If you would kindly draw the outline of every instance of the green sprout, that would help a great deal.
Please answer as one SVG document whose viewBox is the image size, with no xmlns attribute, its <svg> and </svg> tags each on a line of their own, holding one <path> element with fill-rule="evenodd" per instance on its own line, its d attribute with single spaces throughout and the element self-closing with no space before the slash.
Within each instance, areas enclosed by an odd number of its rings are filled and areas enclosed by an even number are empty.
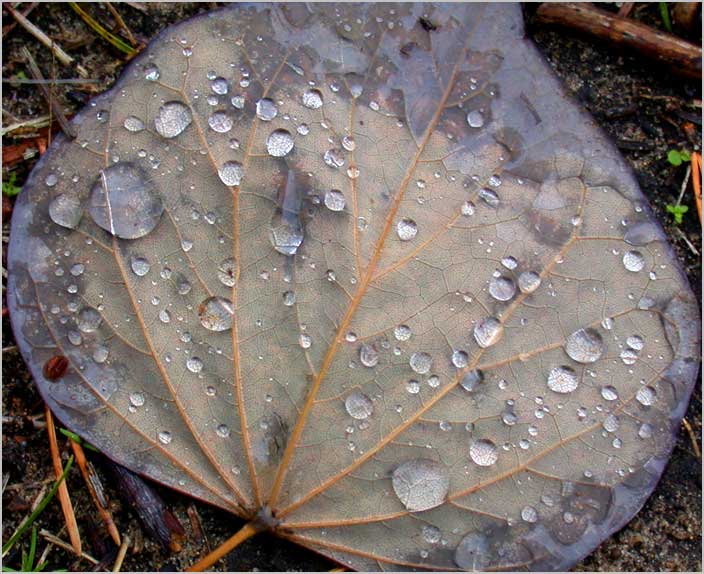
<svg viewBox="0 0 704 574">
<path fill-rule="evenodd" d="M 668 204 L 666 207 L 667 212 L 673 215 L 674 220 L 676 225 L 680 225 L 683 219 L 683 215 L 689 211 L 689 207 L 685 205 L 677 205 Z"/>
<path fill-rule="evenodd" d="M 8 180 L 2 182 L 2 190 L 3 194 L 9 197 L 14 197 L 20 192 L 21 188 L 20 186 L 16 185 L 16 173 L 13 172 L 8 175 Z"/>
<path fill-rule="evenodd" d="M 662 21 L 663 25 L 667 32 L 672 33 L 672 26 L 668 7 L 667 2 L 658 2 L 659 6 L 660 14 Z"/>
<path fill-rule="evenodd" d="M 677 150 L 673 149 L 668 152 L 667 156 L 668 162 L 674 166 L 680 166 L 682 163 L 690 161 L 690 153 L 686 150 Z"/>
</svg>

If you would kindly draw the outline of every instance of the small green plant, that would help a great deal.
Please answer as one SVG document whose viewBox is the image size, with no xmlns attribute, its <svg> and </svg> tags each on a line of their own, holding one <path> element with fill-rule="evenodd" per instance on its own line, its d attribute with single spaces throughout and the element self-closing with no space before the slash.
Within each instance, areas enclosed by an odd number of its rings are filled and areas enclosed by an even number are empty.
<svg viewBox="0 0 704 574">
<path fill-rule="evenodd" d="M 18 570 L 5 566 L 1 567 L 3 572 L 42 572 L 48 563 L 45 561 L 35 565 L 34 560 L 36 555 L 37 539 L 37 527 L 33 525 L 29 551 L 22 550 L 21 568 Z"/>
<path fill-rule="evenodd" d="M 59 428 L 59 432 L 63 435 L 67 437 L 74 442 L 75 442 L 87 449 L 96 452 L 101 452 L 97 448 L 83 440 L 80 436 L 64 428 Z"/>
<path fill-rule="evenodd" d="M 668 2 L 659 2 L 659 8 L 662 22 L 664 27 L 668 32 L 672 33 L 672 26 L 670 17 L 669 13 Z"/>
<path fill-rule="evenodd" d="M 11 197 L 16 196 L 20 192 L 21 188 L 20 186 L 16 185 L 16 173 L 13 172 L 8 175 L 8 180 L 2 182 L 2 191 L 5 196 Z"/>
<path fill-rule="evenodd" d="M 680 166 L 682 163 L 690 161 L 690 153 L 686 150 L 677 150 L 673 149 L 668 152 L 667 157 L 668 161 L 674 166 Z"/>
<path fill-rule="evenodd" d="M 677 205 L 668 204 L 666 207 L 667 212 L 673 215 L 674 220 L 675 224 L 680 225 L 683 219 L 683 215 L 689 211 L 689 207 L 685 205 Z"/>
</svg>

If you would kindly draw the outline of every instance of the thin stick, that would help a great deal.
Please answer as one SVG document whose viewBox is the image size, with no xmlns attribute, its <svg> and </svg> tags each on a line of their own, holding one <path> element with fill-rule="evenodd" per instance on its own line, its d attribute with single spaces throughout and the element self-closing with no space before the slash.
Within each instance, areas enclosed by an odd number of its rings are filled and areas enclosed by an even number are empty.
<svg viewBox="0 0 704 574">
<path fill-rule="evenodd" d="M 18 21 L 15 21 L 3 27 L 2 32 L 2 36 L 3 40 L 16 26 Z M 27 8 L 22 11 L 22 16 L 28 17 L 33 10 L 39 3 L 37 2 L 31 2 L 27 7 Z"/>
<path fill-rule="evenodd" d="M 98 495 L 94 481 L 99 480 L 94 470 L 90 464 L 86 459 L 83 449 L 79 443 L 72 440 L 70 442 L 77 462 L 92 498 L 98 511 L 101 516 L 112 539 L 118 547 L 121 546 L 121 537 L 110 512 L 103 504 Z"/>
<path fill-rule="evenodd" d="M 701 179 L 701 155 L 697 152 L 693 152 L 691 155 L 692 181 L 696 204 L 701 225 L 702 222 L 702 202 Z"/>
<path fill-rule="evenodd" d="M 111 2 L 105 2 L 106 6 L 116 21 L 120 29 L 124 31 L 133 47 L 137 47 L 137 43 L 132 33 L 119 13 L 116 8 L 113 7 Z"/>
<path fill-rule="evenodd" d="M 39 117 L 21 121 L 0 129 L 0 136 L 3 136 L 19 130 L 29 129 L 34 130 L 48 126 L 50 122 L 50 116 L 46 115 Z"/>
<path fill-rule="evenodd" d="M 240 544 L 248 539 L 261 530 L 259 526 L 253 522 L 249 522 L 242 527 L 238 532 L 227 540 L 220 546 L 211 552 L 195 564 L 189 567 L 186 571 L 193 572 L 201 572 L 207 570 L 216 562 Z"/>
<path fill-rule="evenodd" d="M 71 545 L 63 540 L 52 534 L 43 528 L 39 533 L 45 540 L 68 551 L 74 551 Z M 93 564 L 97 564 L 100 562 L 92 556 L 82 551 L 79 557 L 84 559 Z"/>
<path fill-rule="evenodd" d="M 674 230 L 680 237 L 685 243 L 693 254 L 698 257 L 700 256 L 700 252 L 696 248 L 683 231 L 679 227 L 675 226 Z"/>
<path fill-rule="evenodd" d="M 692 169 L 692 165 L 688 165 L 684 179 L 681 188 L 676 205 L 680 205 L 685 191 L 687 187 Z"/>
<path fill-rule="evenodd" d="M 15 19 L 22 27 L 50 50 L 61 63 L 67 66 L 73 65 L 74 59 L 65 52 L 51 39 L 40 29 L 19 12 L 12 7 L 11 3 L 4 3 L 4 7 Z M 76 69 L 81 77 L 88 77 L 88 72 L 81 65 L 77 65 Z"/>
<path fill-rule="evenodd" d="M 115 563 L 112 569 L 112 572 L 120 572 L 127 550 L 131 542 L 129 535 L 125 535 L 122 544 L 119 549 L 116 559 Z"/>
<path fill-rule="evenodd" d="M 80 556 L 82 552 L 82 546 L 75 516 L 67 487 L 65 481 L 62 481 L 58 488 L 58 494 L 72 546 L 75 553 Z M 62 476 L 63 471 L 59 449 L 57 442 L 56 431 L 52 414 L 47 404 L 46 409 L 46 418 L 51 454 L 57 479 Z"/>
<path fill-rule="evenodd" d="M 682 423 L 688 434 L 692 444 L 696 458 L 701 462 L 701 452 L 698 445 L 696 436 L 692 427 L 688 420 L 685 418 L 683 418 Z"/>
</svg>

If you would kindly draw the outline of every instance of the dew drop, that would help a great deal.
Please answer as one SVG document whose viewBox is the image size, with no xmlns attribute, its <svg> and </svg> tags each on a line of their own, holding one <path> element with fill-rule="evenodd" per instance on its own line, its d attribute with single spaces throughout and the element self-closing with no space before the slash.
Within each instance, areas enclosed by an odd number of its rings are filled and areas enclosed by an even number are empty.
<svg viewBox="0 0 704 574">
<path fill-rule="evenodd" d="M 160 431 L 158 434 L 158 438 L 161 443 L 165 445 L 171 444 L 172 440 L 172 436 L 170 432 L 168 431 Z"/>
<path fill-rule="evenodd" d="M 174 138 L 181 134 L 192 122 L 192 113 L 188 106 L 181 102 L 177 101 L 169 101 L 159 108 L 159 112 L 155 120 L 155 129 L 163 138 Z"/>
<path fill-rule="evenodd" d="M 504 328 L 501 322 L 496 317 L 485 317 L 477 322 L 474 328 L 473 333 L 475 339 L 478 345 L 483 348 L 487 348 L 497 343 L 502 337 Z"/>
<path fill-rule="evenodd" d="M 365 394 L 359 391 L 354 391 L 345 398 L 345 408 L 348 414 L 355 419 L 360 420 L 366 419 L 372 415 L 373 411 L 373 404 L 370 398 Z"/>
<path fill-rule="evenodd" d="M 356 143 L 354 139 L 354 138 L 348 135 L 344 135 L 341 141 L 342 145 L 343 148 L 347 151 L 354 151 L 356 147 Z"/>
<path fill-rule="evenodd" d="M 641 351 L 644 347 L 644 339 L 637 335 L 633 335 L 626 338 L 626 345 L 632 349 L 636 351 Z"/>
<path fill-rule="evenodd" d="M 230 436 L 230 430 L 228 426 L 224 424 L 221 424 L 217 426 L 216 431 L 217 436 L 221 437 L 222 438 L 226 438 Z"/>
<path fill-rule="evenodd" d="M 623 363 L 627 365 L 634 365 L 638 358 L 638 353 L 634 350 L 629 348 L 624 350 L 620 353 L 620 357 Z"/>
<path fill-rule="evenodd" d="M 234 287 L 236 280 L 236 263 L 234 259 L 230 257 L 225 259 L 219 264 L 217 272 L 218 278 L 222 284 L 228 287 Z"/>
<path fill-rule="evenodd" d="M 464 368 L 468 365 L 469 359 L 468 355 L 465 351 L 459 350 L 455 350 L 452 354 L 451 361 L 454 366 L 459 369 Z"/>
<path fill-rule="evenodd" d="M 498 208 L 500 201 L 498 194 L 494 191 L 490 189 L 486 188 L 479 189 L 479 196 L 485 203 L 491 207 Z"/>
<path fill-rule="evenodd" d="M 461 214 L 464 216 L 470 216 L 474 215 L 476 208 L 475 204 L 471 201 L 468 200 L 463 203 L 461 207 Z"/>
<path fill-rule="evenodd" d="M 323 98 L 322 94 L 319 90 L 315 89 L 310 89 L 303 93 L 302 98 L 302 102 L 304 106 L 310 109 L 317 109 L 323 106 Z"/>
<path fill-rule="evenodd" d="M 80 312 L 76 320 L 76 325 L 79 330 L 85 333 L 88 333 L 96 331 L 102 322 L 102 316 L 94 307 L 85 307 Z"/>
<path fill-rule="evenodd" d="M 532 293 L 539 287 L 541 283 L 541 279 L 539 274 L 535 272 L 531 271 L 523 271 L 519 276 L 518 281 L 518 285 L 521 292 L 528 294 Z"/>
<path fill-rule="evenodd" d="M 512 256 L 509 256 L 502 258 L 501 263 L 506 269 L 513 270 L 517 268 L 518 264 L 518 262 L 516 258 Z"/>
<path fill-rule="evenodd" d="M 418 231 L 416 223 L 412 219 L 404 218 L 397 223 L 397 232 L 398 236 L 401 241 L 409 241 L 416 237 Z"/>
<path fill-rule="evenodd" d="M 132 256 L 130 262 L 131 268 L 135 275 L 142 277 L 146 275 L 149 271 L 151 267 L 150 263 L 146 258 L 138 256 Z"/>
<path fill-rule="evenodd" d="M 359 350 L 359 358 L 361 363 L 366 367 L 374 367 L 378 364 L 379 358 L 379 354 L 377 350 L 371 345 L 367 344 L 363 344 Z"/>
<path fill-rule="evenodd" d="M 575 372 L 570 366 L 560 366 L 552 369 L 548 375 L 547 384 L 549 389 L 557 393 L 565 394 L 570 393 L 577 389 L 579 382 Z"/>
<path fill-rule="evenodd" d="M 516 283 L 509 277 L 500 275 L 497 277 L 493 277 L 489 285 L 489 294 L 495 299 L 499 301 L 509 301 L 516 294 Z"/>
<path fill-rule="evenodd" d="M 432 357 L 428 353 L 422 352 L 415 352 L 410 356 L 409 363 L 411 369 L 415 372 L 419 374 L 427 374 L 430 370 L 432 366 Z"/>
<path fill-rule="evenodd" d="M 449 490 L 449 478 L 446 468 L 436 461 L 425 459 L 413 459 L 402 464 L 393 471 L 392 478 L 392 484 L 394 492 L 406 509 L 411 512 L 425 511 L 443 504 Z"/>
<path fill-rule="evenodd" d="M 145 397 L 143 393 L 139 392 L 134 392 L 129 395 L 129 400 L 130 404 L 134 407 L 142 407 L 145 403 Z"/>
<path fill-rule="evenodd" d="M 626 270 L 633 272 L 639 272 L 644 268 L 645 264 L 645 260 L 642 254 L 639 251 L 631 250 L 624 253 L 623 258 L 623 264 Z"/>
<path fill-rule="evenodd" d="M 283 297 L 284 305 L 288 306 L 289 307 L 294 305 L 296 301 L 296 296 L 294 292 L 292 291 L 287 291 L 283 293 Z"/>
<path fill-rule="evenodd" d="M 338 212 L 343 210 L 346 205 L 346 201 L 344 196 L 342 192 L 335 189 L 325 191 L 324 203 L 327 208 L 332 211 Z"/>
<path fill-rule="evenodd" d="M 412 335 L 412 331 L 410 327 L 404 324 L 405 325 L 399 325 L 394 328 L 394 334 L 395 338 L 399 341 L 405 341 L 409 340 Z"/>
<path fill-rule="evenodd" d="M 226 161 L 218 170 L 218 176 L 223 183 L 228 186 L 239 186 L 244 174 L 244 169 L 241 163 L 236 161 Z"/>
<path fill-rule="evenodd" d="M 498 449 L 493 441 L 486 439 L 480 439 L 472 442 L 470 449 L 470 459 L 476 464 L 480 466 L 492 466 L 498 461 Z"/>
<path fill-rule="evenodd" d="M 618 400 L 619 396 L 617 391 L 615 387 L 611 385 L 606 385 L 601 390 L 601 395 L 604 400 L 611 401 Z"/>
<path fill-rule="evenodd" d="M 194 356 L 187 359 L 186 364 L 187 369 L 193 373 L 197 373 L 201 372 L 203 367 L 203 361 L 199 358 Z"/>
<path fill-rule="evenodd" d="M 654 404 L 656 397 L 656 392 L 654 388 L 650 386 L 644 386 L 640 387 L 636 393 L 636 399 L 641 405 L 646 406 L 651 406 Z"/>
<path fill-rule="evenodd" d="M 483 372 L 479 369 L 475 369 L 468 372 L 464 375 L 460 381 L 460 385 L 466 391 L 471 393 L 476 391 L 479 385 L 483 382 L 484 378 Z"/>
<path fill-rule="evenodd" d="M 278 110 L 275 104 L 272 99 L 266 98 L 262 98 L 257 102 L 256 107 L 256 113 L 257 117 L 263 121 L 270 121 L 274 119 L 278 114 Z"/>
<path fill-rule="evenodd" d="M 439 542 L 441 538 L 441 531 L 436 527 L 432 525 L 424 525 L 422 529 L 422 534 L 423 538 L 427 543 L 431 544 L 435 544 Z"/>
<path fill-rule="evenodd" d="M 212 81 L 211 86 L 212 91 L 216 94 L 220 95 L 224 95 L 228 93 L 229 89 L 228 81 L 222 77 L 217 77 Z"/>
<path fill-rule="evenodd" d="M 468 113 L 466 118 L 469 126 L 473 128 L 479 128 L 483 127 L 484 123 L 484 117 L 482 113 L 478 110 L 473 110 Z"/>
<path fill-rule="evenodd" d="M 214 131 L 218 133 L 226 133 L 230 131 L 233 126 L 233 122 L 229 115 L 222 111 L 217 111 L 210 115 L 208 119 L 208 124 L 210 128 Z"/>
<path fill-rule="evenodd" d="M 231 301 L 222 297 L 214 296 L 206 299 L 199 305 L 198 312 L 199 318 L 202 326 L 211 331 L 219 332 L 231 329 L 233 320 L 234 309 Z"/>
<path fill-rule="evenodd" d="M 107 347 L 103 345 L 97 345 L 94 350 L 92 356 L 93 360 L 97 363 L 100 364 L 104 363 L 107 359 L 109 355 L 109 351 Z"/>
<path fill-rule="evenodd" d="M 312 345 L 312 340 L 311 336 L 305 333 L 301 333 L 299 336 L 299 344 L 301 348 L 306 349 L 310 348 Z"/>
<path fill-rule="evenodd" d="M 159 68 L 155 65 L 150 65 L 144 68 L 144 76 L 146 80 L 151 81 L 157 81 L 160 77 L 160 72 Z"/>
<path fill-rule="evenodd" d="M 79 199 L 63 194 L 61 194 L 52 199 L 49 206 L 49 215 L 53 222 L 61 226 L 69 229 L 73 229 L 77 227 L 82 216 L 83 211 Z"/>
<path fill-rule="evenodd" d="M 336 148 L 332 148 L 327 150 L 324 154 L 323 158 L 325 164 L 332 168 L 338 169 L 342 167 L 345 163 L 345 159 L 340 150 Z"/>
<path fill-rule="evenodd" d="M 491 564 L 489 543 L 486 535 L 478 532 L 472 532 L 464 537 L 460 542 L 455 550 L 454 561 L 461 569 L 472 572 L 486 569 Z"/>
<path fill-rule="evenodd" d="M 537 522 L 538 518 L 538 514 L 535 508 L 531 506 L 525 506 L 521 511 L 521 517 L 524 521 L 529 523 L 533 523 Z"/>
<path fill-rule="evenodd" d="M 594 329 L 588 328 L 586 329 L 580 329 L 572 333 L 567 339 L 565 346 L 565 350 L 568 356 L 579 363 L 592 363 L 598 361 L 602 355 L 604 348 L 603 340 L 600 334 Z"/>
<path fill-rule="evenodd" d="M 284 157 L 290 153 L 294 146 L 294 141 L 290 132 L 283 129 L 278 129 L 271 132 L 266 141 L 266 149 L 270 156 L 277 157 Z"/>
<path fill-rule="evenodd" d="M 124 128 L 129 131 L 135 133 L 141 132 L 145 129 L 145 125 L 143 121 L 139 118 L 133 115 L 126 117 L 123 123 Z"/>
</svg>

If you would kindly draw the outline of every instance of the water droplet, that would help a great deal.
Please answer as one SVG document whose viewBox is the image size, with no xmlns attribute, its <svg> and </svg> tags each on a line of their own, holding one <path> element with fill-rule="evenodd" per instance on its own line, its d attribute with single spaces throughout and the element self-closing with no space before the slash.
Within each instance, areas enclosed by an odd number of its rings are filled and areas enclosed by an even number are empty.
<svg viewBox="0 0 704 574">
<path fill-rule="evenodd" d="M 638 436 L 643 439 L 651 438 L 653 433 L 653 426 L 647 423 L 643 423 L 639 428 L 638 432 Z"/>
<path fill-rule="evenodd" d="M 579 381 L 575 372 L 570 366 L 560 366 L 552 369 L 548 375 L 547 384 L 552 391 L 563 394 L 573 392 L 579 386 Z"/>
<path fill-rule="evenodd" d="M 486 569 L 491 564 L 489 542 L 484 534 L 477 532 L 472 532 L 464 537 L 460 542 L 455 550 L 454 561 L 461 569 L 472 572 Z"/>
<path fill-rule="evenodd" d="M 296 301 L 296 296 L 294 292 L 292 291 L 287 291 L 283 293 L 283 297 L 284 305 L 289 306 L 289 307 L 294 305 Z"/>
<path fill-rule="evenodd" d="M 529 523 L 533 523 L 537 522 L 538 518 L 538 514 L 535 508 L 531 506 L 525 506 L 521 511 L 521 517 L 524 521 Z"/>
<path fill-rule="evenodd" d="M 85 333 L 88 333 L 96 331 L 102 322 L 102 316 L 94 307 L 85 307 L 79 313 L 76 321 L 76 325 L 79 330 Z"/>
<path fill-rule="evenodd" d="M 503 258 L 502 258 L 501 262 L 503 266 L 507 269 L 512 270 L 516 269 L 518 265 L 518 262 L 516 258 L 512 256 L 508 256 Z"/>
<path fill-rule="evenodd" d="M 49 206 L 49 215 L 53 222 L 61 226 L 69 229 L 73 229 L 77 227 L 82 216 L 83 211 L 79 199 L 63 194 L 61 194 L 52 199 Z"/>
<path fill-rule="evenodd" d="M 409 365 L 413 371 L 419 374 L 427 374 L 430 370 L 432 366 L 432 357 L 428 353 L 422 352 L 414 352 L 411 356 L 409 360 Z"/>
<path fill-rule="evenodd" d="M 171 316 L 168 310 L 164 309 L 162 309 L 159 313 L 159 318 L 161 322 L 166 324 L 170 323 L 171 319 Z"/>
<path fill-rule="evenodd" d="M 601 390 L 601 395 L 604 400 L 611 401 L 618 400 L 618 393 L 615 387 L 611 385 L 606 385 Z"/>
<path fill-rule="evenodd" d="M 379 358 L 379 354 L 377 350 L 371 345 L 367 344 L 363 344 L 359 350 L 359 358 L 361 363 L 366 367 L 374 367 L 378 364 Z"/>
<path fill-rule="evenodd" d="M 624 253 L 623 258 L 623 264 L 626 269 L 631 272 L 639 272 L 644 268 L 645 264 L 645 260 L 642 254 L 639 251 L 631 250 Z"/>
<path fill-rule="evenodd" d="M 200 373 L 203 367 L 203 361 L 199 358 L 194 356 L 187 359 L 186 366 L 189 371 L 193 373 Z"/>
<path fill-rule="evenodd" d="M 473 128 L 479 128 L 483 127 L 484 123 L 484 117 L 482 113 L 478 110 L 473 110 L 468 113 L 466 118 L 469 126 Z"/>
<path fill-rule="evenodd" d="M 395 338 L 399 341 L 405 341 L 409 340 L 412 335 L 412 332 L 410 327 L 406 325 L 399 325 L 394 328 L 394 334 Z"/>
<path fill-rule="evenodd" d="M 397 223 L 397 232 L 398 236 L 401 241 L 407 241 L 411 240 L 416 236 L 418 231 L 416 223 L 412 219 L 404 218 Z"/>
<path fill-rule="evenodd" d="M 343 166 L 345 162 L 345 159 L 340 149 L 335 148 L 331 148 L 325 152 L 323 158 L 326 165 L 333 168 L 337 169 Z"/>
<path fill-rule="evenodd" d="M 224 95 L 228 93 L 229 89 L 228 81 L 222 77 L 217 77 L 212 81 L 211 86 L 212 91 L 216 94 L 220 95 Z"/>
<path fill-rule="evenodd" d="M 172 440 L 172 436 L 170 432 L 168 431 L 160 431 L 158 434 L 158 438 L 161 443 L 165 445 L 171 444 Z"/>
<path fill-rule="evenodd" d="M 354 391 L 345 398 L 345 408 L 348 414 L 355 419 L 360 420 L 368 419 L 373 413 L 373 404 L 370 398 L 365 394 L 359 391 Z"/>
<path fill-rule="evenodd" d="M 422 529 L 422 534 L 423 538 L 426 542 L 431 544 L 435 544 L 439 542 L 441 538 L 441 531 L 436 527 L 432 525 L 424 525 Z"/>
<path fill-rule="evenodd" d="M 479 189 L 479 197 L 488 205 L 495 208 L 498 208 L 500 201 L 498 194 L 494 191 L 486 188 Z"/>
<path fill-rule="evenodd" d="M 228 287 L 232 287 L 235 285 L 236 279 L 237 266 L 235 261 L 232 257 L 224 259 L 219 265 L 217 272 L 218 278 L 222 284 Z"/>
<path fill-rule="evenodd" d="M 641 405 L 646 406 L 651 406 L 654 404 L 656 397 L 656 392 L 654 388 L 650 386 L 644 386 L 639 388 L 636 394 L 636 399 Z"/>
<path fill-rule="evenodd" d="M 152 64 L 145 67 L 144 70 L 144 76 L 146 80 L 151 81 L 157 81 L 160 76 L 160 72 L 157 66 Z"/>
<path fill-rule="evenodd" d="M 470 449 L 470 459 L 476 464 L 480 466 L 491 466 L 497 462 L 499 452 L 494 442 L 488 439 L 480 439 L 472 442 Z"/>
<path fill-rule="evenodd" d="M 516 283 L 509 277 L 500 275 L 497 277 L 493 277 L 489 285 L 489 294 L 495 299 L 499 301 L 509 301 L 516 294 Z"/>
<path fill-rule="evenodd" d="M 218 176 L 223 183 L 228 186 L 239 186 L 244 174 L 244 169 L 241 163 L 236 161 L 226 161 L 218 170 Z"/>
<path fill-rule="evenodd" d="M 479 369 L 475 369 L 468 372 L 464 375 L 460 381 L 460 385 L 468 392 L 475 392 L 480 384 L 483 382 L 484 378 L 483 372 Z"/>
<path fill-rule="evenodd" d="M 274 119 L 278 114 L 278 110 L 275 104 L 272 99 L 266 98 L 262 98 L 257 102 L 256 107 L 256 113 L 257 117 L 263 121 L 270 121 Z"/>
<path fill-rule="evenodd" d="M 149 271 L 151 266 L 149 262 L 146 258 L 137 256 L 133 256 L 131 259 L 131 268 L 134 273 L 138 276 L 145 276 Z"/>
<path fill-rule="evenodd" d="M 290 153 L 294 146 L 294 141 L 290 132 L 283 129 L 278 129 L 271 132 L 266 141 L 267 152 L 274 157 L 284 157 Z"/>
<path fill-rule="evenodd" d="M 142 407 L 145 403 L 145 397 L 143 393 L 139 392 L 134 392 L 129 395 L 129 400 L 130 404 L 134 407 Z"/>
<path fill-rule="evenodd" d="M 468 355 L 465 351 L 459 350 L 455 350 L 452 354 L 451 359 L 452 363 L 455 367 L 459 369 L 464 368 L 468 365 L 469 359 Z"/>
<path fill-rule="evenodd" d="M 310 109 L 317 109 L 323 106 L 323 98 L 322 94 L 319 90 L 315 89 L 310 89 L 303 93 L 302 98 L 302 102 L 304 106 Z"/>
<path fill-rule="evenodd" d="M 109 355 L 109 351 L 107 347 L 103 345 L 97 345 L 94 350 L 92 356 L 93 360 L 97 363 L 101 364 L 105 362 Z"/>
<path fill-rule="evenodd" d="M 124 239 L 135 239 L 143 237 L 152 231 L 160 221 L 164 209 L 162 201 L 152 183 L 137 165 L 130 163 L 118 163 L 101 171 L 91 190 L 88 210 L 95 223 L 115 236 Z"/>
<path fill-rule="evenodd" d="M 221 437 L 222 438 L 226 438 L 230 436 L 230 430 L 228 426 L 224 424 L 221 424 L 217 426 L 216 431 L 217 436 Z"/>
<path fill-rule="evenodd" d="M 619 429 L 620 423 L 619 419 L 615 415 L 611 414 L 607 416 L 602 425 L 605 430 L 610 433 Z"/>
<path fill-rule="evenodd" d="M 497 343 L 502 337 L 504 328 L 501 322 L 496 317 L 486 317 L 477 322 L 474 328 L 473 333 L 475 339 L 478 345 L 483 348 L 489 347 Z"/>
<path fill-rule="evenodd" d="M 198 312 L 199 318 L 202 326 L 211 331 L 219 332 L 231 329 L 233 320 L 234 308 L 231 301 L 222 297 L 214 296 L 206 299 L 199 305 Z"/>
<path fill-rule="evenodd" d="M 634 350 L 629 348 L 630 349 L 625 349 L 620 353 L 620 357 L 623 363 L 627 365 L 633 365 L 637 361 L 638 357 L 638 353 Z"/>
<path fill-rule="evenodd" d="M 217 111 L 210 115 L 208 119 L 208 124 L 210 128 L 214 131 L 218 133 L 227 133 L 232 129 L 233 125 L 233 121 L 228 114 L 222 111 Z"/>
<path fill-rule="evenodd" d="M 335 189 L 325 191 L 324 202 L 325 205 L 329 210 L 337 212 L 341 211 L 345 208 L 346 202 L 345 198 L 342 192 Z"/>
<path fill-rule="evenodd" d="M 129 131 L 135 133 L 141 132 L 145 129 L 145 125 L 143 121 L 138 117 L 133 115 L 126 117 L 123 123 L 124 128 Z"/>
<path fill-rule="evenodd" d="M 163 138 L 174 138 L 181 134 L 192 122 L 192 113 L 188 106 L 181 102 L 177 101 L 169 101 L 159 108 L 159 112 L 155 120 L 155 129 Z"/>
<path fill-rule="evenodd" d="M 461 214 L 465 216 L 470 216 L 474 215 L 476 208 L 475 204 L 471 201 L 465 201 L 462 205 L 461 210 Z"/>
<path fill-rule="evenodd" d="M 406 509 L 412 512 L 425 511 L 443 504 L 449 489 L 449 478 L 446 468 L 436 461 L 425 459 L 413 459 L 402 464 L 393 471 L 392 478 L 392 485 L 394 492 Z"/>
<path fill-rule="evenodd" d="M 580 363 L 592 363 L 597 361 L 602 355 L 604 348 L 604 344 L 601 335 L 594 329 L 588 328 L 586 329 L 580 329 L 572 333 L 567 339 L 565 346 L 565 351 L 570 358 Z"/>
<path fill-rule="evenodd" d="M 243 109 L 245 105 L 245 99 L 244 95 L 235 95 L 230 100 L 232 105 L 237 109 Z"/>
<path fill-rule="evenodd" d="M 299 337 L 299 344 L 301 348 L 306 349 L 310 348 L 312 344 L 312 339 L 310 335 L 303 333 L 301 333 Z"/>
<path fill-rule="evenodd" d="M 644 339 L 637 335 L 633 335 L 626 338 L 626 345 L 632 349 L 636 351 L 641 351 L 644 347 Z"/>
<path fill-rule="evenodd" d="M 344 135 L 341 141 L 342 145 L 343 148 L 348 151 L 354 151 L 356 147 L 356 143 L 353 137 L 348 135 Z"/>
<path fill-rule="evenodd" d="M 535 291 L 539 287 L 541 283 L 541 279 L 539 274 L 535 272 L 531 271 L 524 271 L 519 275 L 518 282 L 519 289 L 523 293 L 529 294 Z"/>
<path fill-rule="evenodd" d="M 418 394 L 420 391 L 420 387 L 421 389 L 420 383 L 416 380 L 408 380 L 405 386 L 406 390 L 409 394 Z"/>
</svg>

